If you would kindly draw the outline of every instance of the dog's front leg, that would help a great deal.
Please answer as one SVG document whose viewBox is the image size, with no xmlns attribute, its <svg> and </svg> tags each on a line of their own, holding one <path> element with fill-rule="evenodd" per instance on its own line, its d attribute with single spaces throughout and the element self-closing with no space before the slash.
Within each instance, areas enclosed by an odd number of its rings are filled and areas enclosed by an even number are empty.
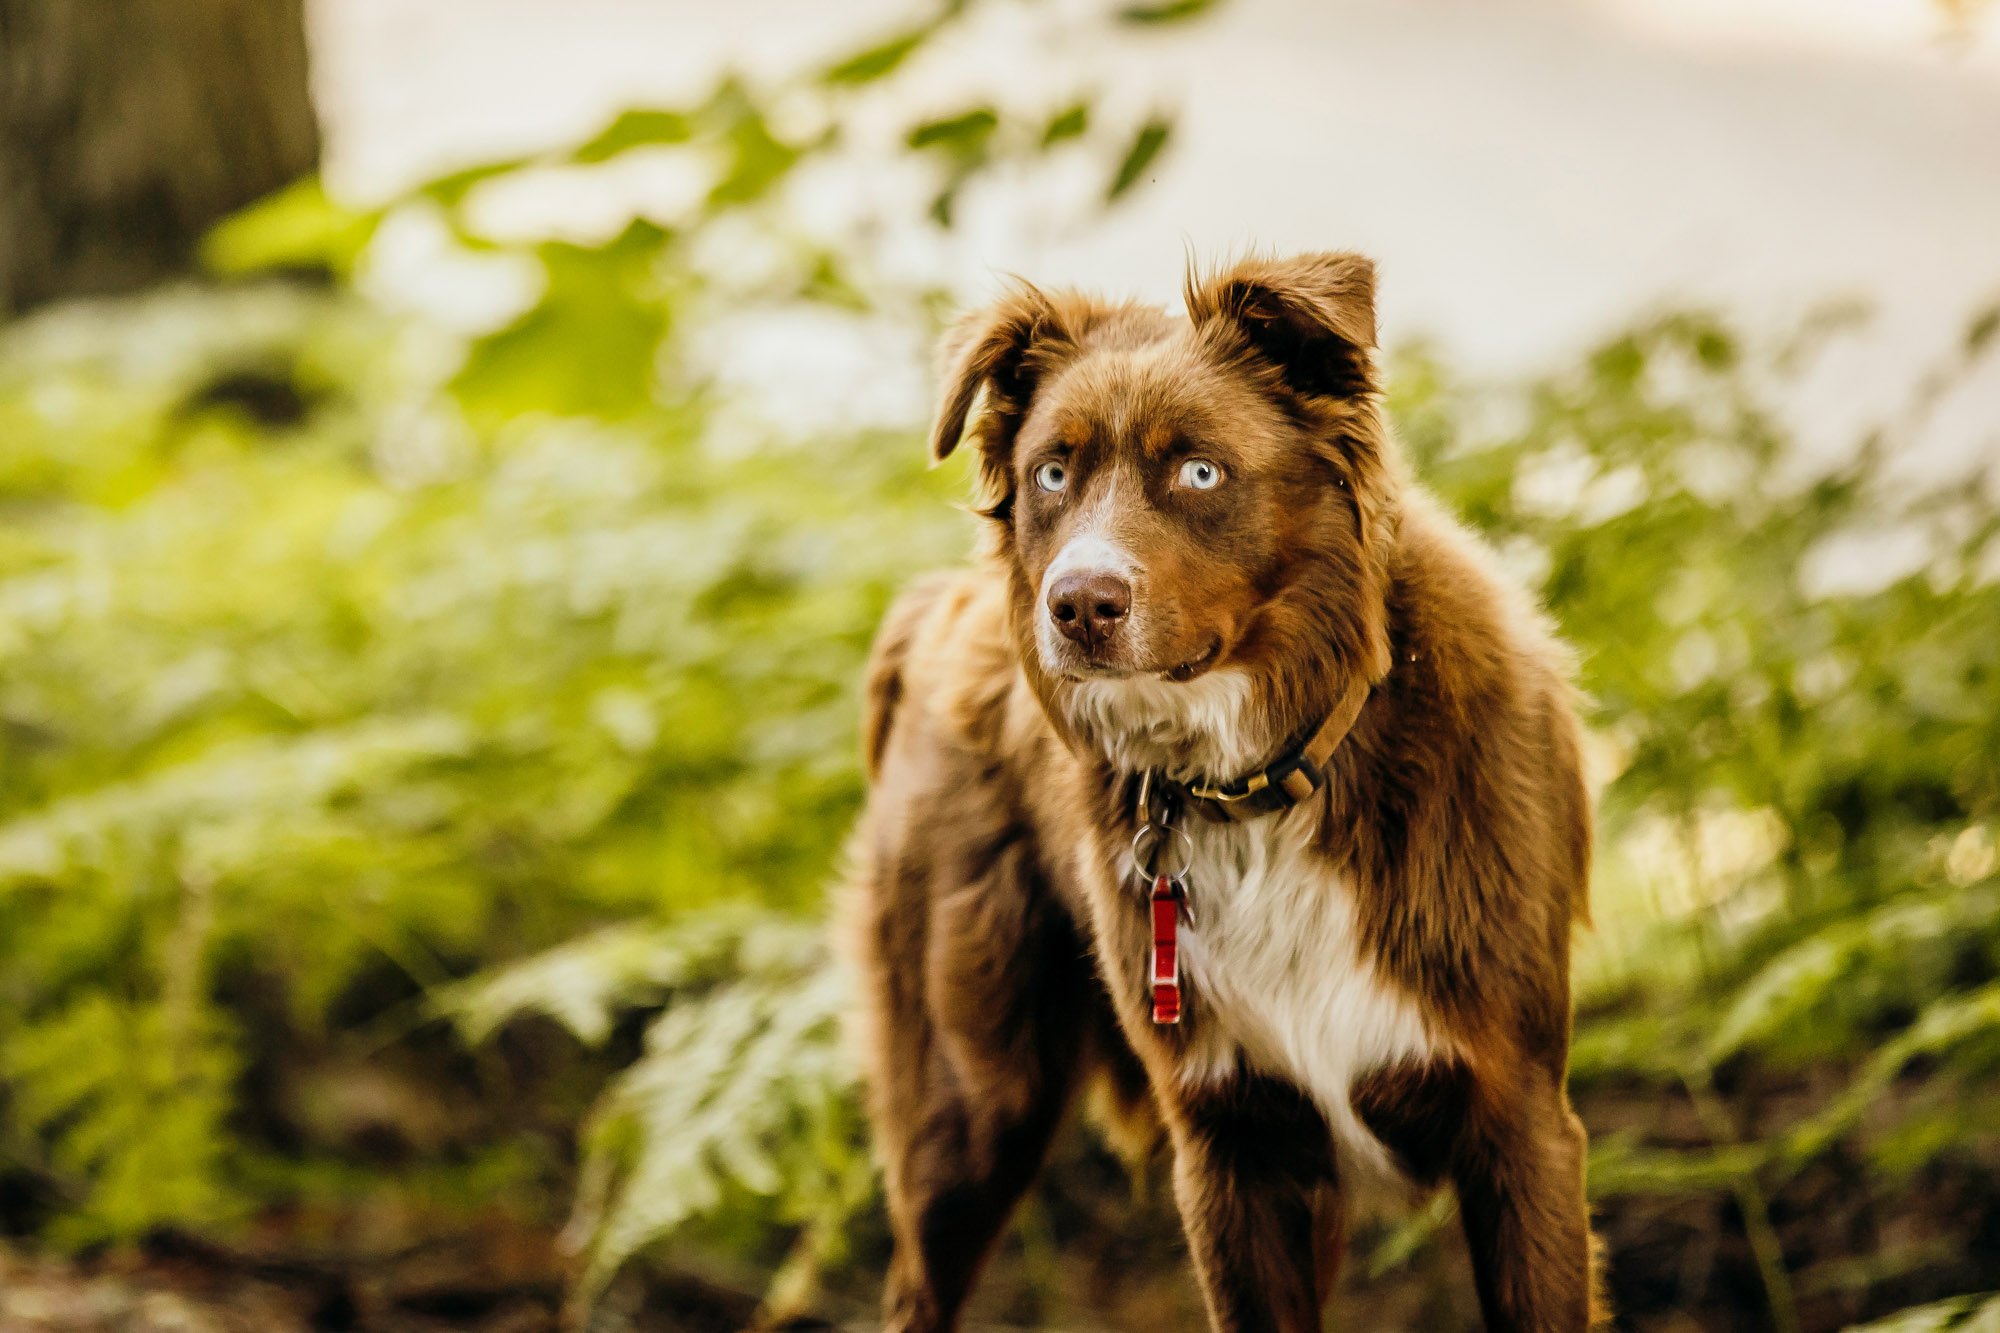
<svg viewBox="0 0 2000 1333">
<path fill-rule="evenodd" d="M 1169 1117 L 1175 1149 L 1174 1179 L 1176 1195 L 1212 1323 L 1218 1333 L 1318 1333 L 1323 1296 L 1338 1262 L 1339 1208 L 1328 1204 L 1335 1182 L 1330 1130 L 1318 1110 L 1293 1087 L 1269 1080 L 1249 1078 L 1187 1094 Z"/>
</svg>

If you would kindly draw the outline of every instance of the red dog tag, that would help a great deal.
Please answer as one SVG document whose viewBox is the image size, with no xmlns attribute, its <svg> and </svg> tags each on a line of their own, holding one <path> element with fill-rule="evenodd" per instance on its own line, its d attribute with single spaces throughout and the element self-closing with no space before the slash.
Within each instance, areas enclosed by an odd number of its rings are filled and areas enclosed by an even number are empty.
<svg viewBox="0 0 2000 1333">
<path fill-rule="evenodd" d="M 1165 875 L 1154 878 L 1150 896 L 1153 936 L 1149 967 L 1153 1018 L 1155 1024 L 1179 1024 L 1181 1016 L 1181 996 L 1177 936 L 1180 905 L 1178 893 Z"/>
</svg>

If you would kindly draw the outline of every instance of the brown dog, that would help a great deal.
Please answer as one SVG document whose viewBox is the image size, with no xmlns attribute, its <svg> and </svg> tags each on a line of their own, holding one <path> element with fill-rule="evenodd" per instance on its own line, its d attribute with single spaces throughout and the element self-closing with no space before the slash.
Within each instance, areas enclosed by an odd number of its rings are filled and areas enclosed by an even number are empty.
<svg viewBox="0 0 2000 1333">
<path fill-rule="evenodd" d="M 1372 1170 L 1455 1185 L 1488 1328 L 1583 1331 L 1594 1316 L 1582 1129 L 1566 1100 L 1570 932 L 1585 913 L 1591 826 L 1565 655 L 1528 601 L 1493 572 L 1480 546 L 1401 473 L 1376 401 L 1372 264 L 1356 255 L 1322 253 L 1189 279 L 1185 315 L 1019 286 L 959 330 L 931 447 L 942 460 L 972 420 L 988 539 L 978 567 L 920 584 L 887 616 L 869 672 L 865 740 L 873 787 L 856 842 L 850 942 L 865 980 L 870 1093 L 897 1247 L 885 1297 L 890 1330 L 947 1330 L 1080 1084 L 1102 1073 L 1163 1118 L 1174 1153 L 1174 1187 L 1215 1329 L 1316 1331 L 1342 1248 L 1341 1183 Z"/>
</svg>

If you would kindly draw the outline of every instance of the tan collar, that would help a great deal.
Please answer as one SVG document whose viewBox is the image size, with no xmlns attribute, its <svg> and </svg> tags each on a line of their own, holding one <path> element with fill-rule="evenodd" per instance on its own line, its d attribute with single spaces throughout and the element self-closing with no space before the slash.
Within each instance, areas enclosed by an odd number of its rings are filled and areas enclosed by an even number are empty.
<svg viewBox="0 0 2000 1333">
<path fill-rule="evenodd" d="M 1306 799 L 1324 785 L 1326 765 L 1355 724 L 1374 687 L 1374 683 L 1357 677 L 1324 721 L 1302 744 L 1288 750 L 1270 765 L 1227 784 L 1178 783 L 1156 778 L 1151 785 L 1166 787 L 1212 822 L 1245 821 L 1287 809 Z"/>
</svg>

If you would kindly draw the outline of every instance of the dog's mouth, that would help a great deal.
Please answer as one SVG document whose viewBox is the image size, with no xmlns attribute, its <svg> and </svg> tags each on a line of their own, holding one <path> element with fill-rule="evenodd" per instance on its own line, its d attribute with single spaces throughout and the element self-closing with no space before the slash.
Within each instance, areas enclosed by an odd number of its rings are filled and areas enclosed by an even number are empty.
<svg viewBox="0 0 2000 1333">
<path fill-rule="evenodd" d="M 1060 674 L 1071 681 L 1118 680 L 1150 675 L 1176 683 L 1185 683 L 1195 679 L 1213 667 L 1221 654 L 1223 643 L 1221 636 L 1212 636 L 1204 650 L 1193 657 L 1170 666 L 1132 667 L 1108 663 L 1076 662 L 1065 666 Z"/>
<path fill-rule="evenodd" d="M 1208 670 L 1218 658 L 1222 647 L 1222 639 L 1215 635 L 1210 641 L 1205 650 L 1197 656 L 1172 667 L 1161 674 L 1167 679 L 1179 683 L 1191 681 Z"/>
</svg>

